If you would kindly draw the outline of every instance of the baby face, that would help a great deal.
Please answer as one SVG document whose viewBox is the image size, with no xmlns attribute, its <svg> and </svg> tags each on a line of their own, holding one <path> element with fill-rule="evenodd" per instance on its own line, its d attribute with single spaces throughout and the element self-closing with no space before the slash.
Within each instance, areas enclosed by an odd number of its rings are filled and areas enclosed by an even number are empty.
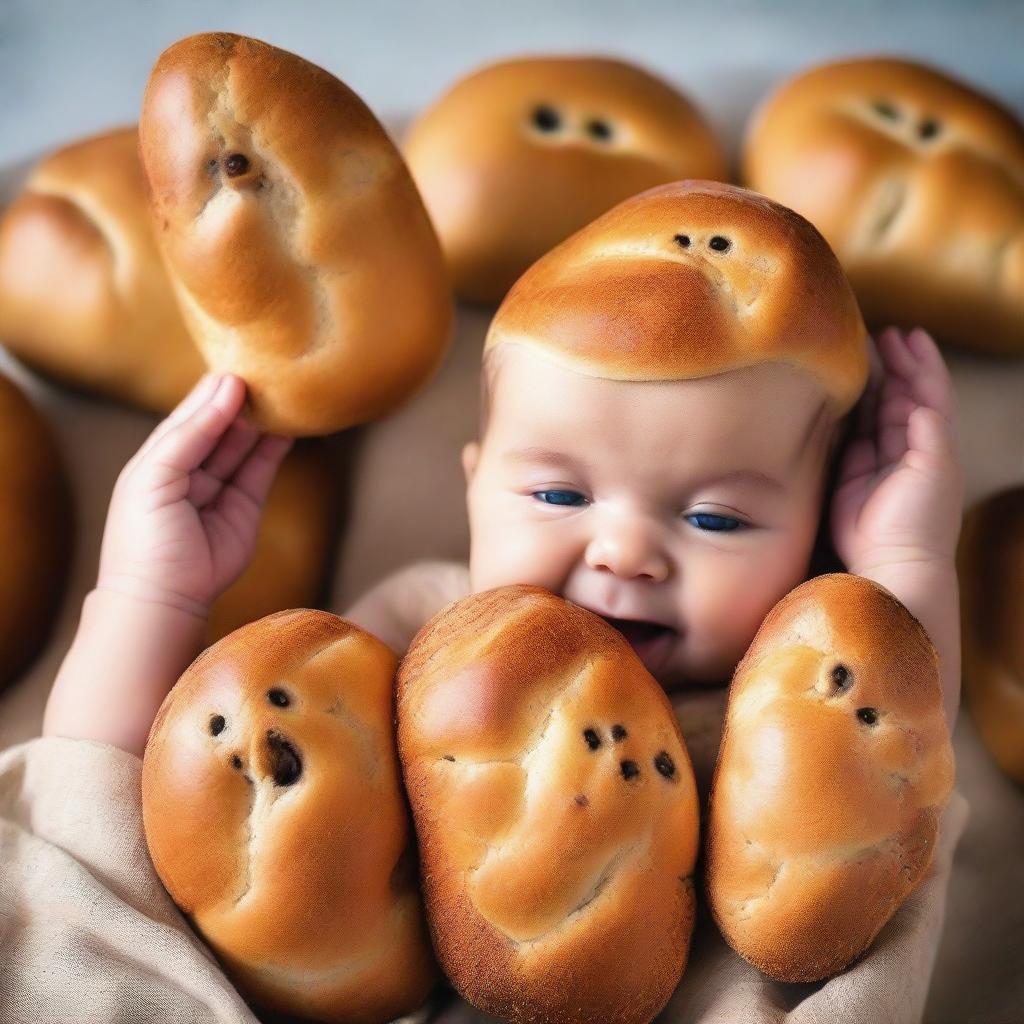
<svg viewBox="0 0 1024 1024">
<path fill-rule="evenodd" d="M 590 377 L 559 365 L 537 352 L 509 342 L 495 350 L 488 422 L 482 439 L 464 450 L 471 535 L 470 576 L 474 592 L 515 582 L 542 586 L 601 615 L 622 631 L 654 676 L 666 687 L 727 681 L 769 609 L 805 577 L 821 514 L 825 472 L 835 425 L 820 387 L 806 371 L 773 362 L 704 378 L 665 382 L 623 382 Z"/>
</svg>

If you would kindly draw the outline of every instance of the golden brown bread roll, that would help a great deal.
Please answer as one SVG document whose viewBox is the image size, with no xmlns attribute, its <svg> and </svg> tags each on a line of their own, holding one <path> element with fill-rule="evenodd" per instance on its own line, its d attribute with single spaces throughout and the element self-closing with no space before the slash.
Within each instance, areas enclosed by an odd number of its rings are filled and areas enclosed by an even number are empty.
<svg viewBox="0 0 1024 1024">
<path fill-rule="evenodd" d="M 1020 785 L 1024 785 L 1024 485 L 991 496 L 971 509 L 965 518 L 959 544 L 958 567 L 960 577 L 964 695 L 980 736 L 1002 770 Z"/>
<path fill-rule="evenodd" d="M 831 574 L 811 579 L 788 594 L 769 613 L 733 677 L 709 807 L 706 846 L 706 879 L 710 907 L 723 935 L 736 951 L 766 974 L 781 981 L 810 982 L 838 973 L 863 952 L 925 874 L 933 856 L 939 816 L 953 784 L 953 756 L 942 704 L 937 656 L 922 626 L 887 590 L 860 576 Z"/>
<path fill-rule="evenodd" d="M 691 102 L 669 85 L 644 70 L 621 61 L 595 58 L 547 57 L 503 61 L 483 68 L 460 80 L 414 124 L 405 146 L 406 157 L 440 236 L 457 295 L 471 301 L 496 302 L 531 263 L 556 244 L 628 196 L 658 184 L 689 177 L 718 179 L 727 176 L 725 156 L 711 129 Z"/>
<path fill-rule="evenodd" d="M 180 40 L 160 55 L 146 87 L 140 123 L 141 154 L 150 185 L 156 229 L 185 317 L 212 370 L 238 373 L 247 383 L 255 421 L 264 430 L 292 435 L 324 434 L 382 415 L 408 397 L 438 367 L 448 340 L 452 302 L 437 239 L 402 158 L 366 105 L 334 76 L 299 57 L 250 38 L 224 33 L 207 33 Z"/>
<path fill-rule="evenodd" d="M 401 788 L 392 727 L 394 657 L 382 642 L 331 613 L 294 609 L 277 613 L 240 629 L 205 651 L 182 676 L 161 707 L 148 740 L 143 767 L 143 806 L 146 837 L 156 870 L 173 899 L 190 918 L 244 994 L 268 1008 L 321 1021 L 381 1023 L 421 1005 L 436 977 L 418 892 L 408 815 Z"/>
<path fill-rule="evenodd" d="M 172 410 L 203 373 L 203 361 L 185 327 L 153 236 L 134 125 L 89 138 L 55 152 L 35 168 L 21 193 L 0 222 L 0 341 L 24 362 L 71 385 L 161 413 Z"/>
<path fill-rule="evenodd" d="M 12 381 L 0 373 L 0 551 L 0 690 L 19 676 L 40 651 L 53 624 L 69 568 L 73 530 L 70 488 L 56 444 L 47 422 Z"/>
<path fill-rule="evenodd" d="M 868 374 L 868 339 L 854 296 L 833 254 L 818 232 L 798 214 L 747 190 L 719 183 L 690 181 L 661 186 L 626 200 L 540 259 L 514 286 L 493 319 L 485 349 L 510 342 L 531 346 L 572 369 L 610 380 L 672 380 L 710 375 L 765 361 L 780 361 L 802 367 L 820 378 L 839 416 L 859 398 Z"/>
<path fill-rule="evenodd" d="M 619 633 L 597 616 L 538 587 L 514 586 L 477 594 L 450 605 L 420 630 L 400 668 L 397 705 L 400 759 L 418 836 L 428 918 L 438 959 L 459 992 L 479 1008 L 513 1022 L 648 1022 L 663 1007 L 685 968 L 694 915 L 693 871 L 698 839 L 697 796 L 689 758 L 668 699 Z"/>
<path fill-rule="evenodd" d="M 327 453 L 315 442 L 292 449 L 280 466 L 264 507 L 253 557 L 243 574 L 211 607 L 207 635 L 207 646 L 249 622 L 283 609 L 315 606 L 320 599 L 331 567 L 337 508 L 335 477 L 337 471 Z"/>
<path fill-rule="evenodd" d="M 874 58 L 833 63 L 812 69 L 787 82 L 762 104 L 749 126 L 744 149 L 744 183 L 802 213 L 827 237 L 847 272 L 870 325 L 924 326 L 940 339 L 993 353 L 1024 353 L 1024 127 L 1014 115 L 988 97 L 935 69 L 905 60 Z"/>
</svg>

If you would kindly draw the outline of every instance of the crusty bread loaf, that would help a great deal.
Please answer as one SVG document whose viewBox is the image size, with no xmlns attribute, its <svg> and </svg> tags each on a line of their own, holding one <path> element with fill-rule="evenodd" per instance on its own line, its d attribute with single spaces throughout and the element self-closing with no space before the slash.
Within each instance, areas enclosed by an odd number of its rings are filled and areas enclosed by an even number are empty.
<svg viewBox="0 0 1024 1024">
<path fill-rule="evenodd" d="M 854 296 L 835 258 L 818 232 L 798 214 L 747 190 L 713 182 L 689 181 L 662 186 L 626 200 L 540 259 L 513 287 L 492 321 L 485 348 L 511 342 L 527 345 L 580 372 L 609 379 L 666 380 L 701 377 L 765 361 L 779 361 L 807 369 L 821 380 L 838 416 L 853 406 L 868 380 L 868 339 Z"/>
<path fill-rule="evenodd" d="M 402 793 L 392 727 L 394 656 L 377 638 L 327 612 L 292 610 L 271 615 L 240 629 L 204 652 L 183 675 L 162 705 L 148 740 L 143 767 L 143 806 L 146 837 L 155 868 L 176 903 L 190 918 L 244 994 L 266 1008 L 323 1021 L 381 1024 L 422 1004 L 436 976 L 418 892 L 408 813 Z"/>
<path fill-rule="evenodd" d="M 1024 787 L 1024 485 L 989 496 L 965 515 L 958 555 L 961 601 L 963 685 L 966 701 L 979 734 L 1003 772 Z"/>
<path fill-rule="evenodd" d="M 213 371 L 238 373 L 248 385 L 256 423 L 265 430 L 292 435 L 323 434 L 380 416 L 408 397 L 439 366 L 449 335 L 451 299 L 437 239 L 401 156 L 364 103 L 334 76 L 294 55 L 247 37 L 209 32 L 177 41 L 158 58 L 146 88 L 140 123 L 141 152 L 149 182 L 157 236 L 191 330 Z"/>
<path fill-rule="evenodd" d="M 504 61 L 484 67 L 459 81 L 415 122 L 405 146 L 408 162 L 439 233 L 456 292 L 466 300 L 498 302 L 519 275 L 543 253 L 626 197 L 658 184 L 689 177 L 720 179 L 727 175 L 725 156 L 711 129 L 692 103 L 668 84 L 636 66 L 617 60 L 574 57 L 542 57 Z"/>
<path fill-rule="evenodd" d="M 1011 112 L 970 87 L 930 67 L 900 59 L 870 58 L 833 63 L 812 69 L 787 82 L 763 103 L 750 124 L 744 148 L 744 183 L 802 213 L 826 236 L 847 272 L 870 325 L 925 326 L 941 340 L 995 353 L 1024 354 L 1024 126 Z"/>
<path fill-rule="evenodd" d="M 540 588 L 517 585 L 477 594 L 450 605 L 420 630 L 400 668 L 397 707 L 400 758 L 418 837 L 428 918 L 438 959 L 460 993 L 480 1009 L 514 1022 L 649 1022 L 665 1004 L 685 966 L 694 915 L 693 873 L 698 837 L 698 804 L 690 761 L 669 701 L 621 635 L 599 617 Z"/>
<path fill-rule="evenodd" d="M 169 412 L 203 373 L 203 360 L 187 332 L 153 236 L 134 125 L 92 137 L 61 149 L 39 163 L 0 224 L 0 342 L 24 362 L 69 384 L 157 412 Z"/>
<path fill-rule="evenodd" d="M 332 552 L 338 512 L 337 467 L 318 441 L 295 447 L 281 464 L 267 497 L 252 559 L 238 580 L 220 596 L 211 608 L 207 633 L 207 646 L 239 627 L 277 611 L 298 607 L 313 607 L 321 600 L 333 559 Z"/>
<path fill-rule="evenodd" d="M 47 422 L 12 381 L 0 373 L 0 571 L 0 690 L 20 675 L 40 651 L 53 624 L 66 581 L 72 548 L 73 523 L 70 489 L 59 452 Z"/>
<path fill-rule="evenodd" d="M 939 816 L 953 783 L 953 757 L 942 705 L 937 656 L 922 626 L 887 590 L 862 577 L 831 573 L 811 580 L 789 593 L 769 613 L 733 677 L 710 801 L 706 838 L 706 879 L 710 908 L 724 936 L 733 948 L 767 975 L 783 981 L 810 982 L 838 973 L 863 952 L 925 874 L 933 856 Z"/>
</svg>

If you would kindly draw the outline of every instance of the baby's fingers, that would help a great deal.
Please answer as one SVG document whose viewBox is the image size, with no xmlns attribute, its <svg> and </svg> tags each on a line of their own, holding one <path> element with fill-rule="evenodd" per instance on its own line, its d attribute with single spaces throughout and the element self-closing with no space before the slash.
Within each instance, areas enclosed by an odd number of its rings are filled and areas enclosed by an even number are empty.
<svg viewBox="0 0 1024 1024">
<path fill-rule="evenodd" d="M 929 406 L 951 423 L 955 423 L 957 416 L 956 394 L 949 369 L 935 341 L 927 332 L 920 328 L 913 328 L 906 337 L 906 345 L 917 357 L 920 367 L 919 374 L 914 378 L 915 391 L 922 404 Z"/>
<path fill-rule="evenodd" d="M 242 408 L 245 398 L 245 386 L 239 378 L 231 375 L 223 377 L 215 392 L 186 418 L 169 429 L 157 439 L 143 457 L 144 462 L 170 470 L 176 474 L 187 475 L 200 466 L 214 451 Z"/>
<path fill-rule="evenodd" d="M 275 435 L 264 435 L 234 475 L 231 486 L 237 489 L 258 506 L 262 506 L 265 500 L 281 462 L 292 446 L 292 439 Z"/>
</svg>

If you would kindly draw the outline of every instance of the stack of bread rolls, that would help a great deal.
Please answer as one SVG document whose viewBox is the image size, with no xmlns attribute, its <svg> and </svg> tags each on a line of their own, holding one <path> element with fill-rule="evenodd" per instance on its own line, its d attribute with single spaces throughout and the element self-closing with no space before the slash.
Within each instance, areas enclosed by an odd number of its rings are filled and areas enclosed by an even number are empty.
<svg viewBox="0 0 1024 1024">
<path fill-rule="evenodd" d="M 668 699 L 622 636 L 600 617 L 539 588 L 517 585 L 477 594 L 449 606 L 422 628 L 400 667 L 397 702 L 399 751 L 418 838 L 425 898 L 434 948 L 454 987 L 475 1006 L 513 1022 L 649 1022 L 667 1002 L 685 967 L 695 910 L 692 878 L 698 843 L 698 799 L 689 758 Z"/>
<path fill-rule="evenodd" d="M 1000 768 L 1018 784 L 1024 786 L 1024 485 L 994 494 L 970 510 L 965 518 L 958 553 L 961 605 L 964 694 L 973 720 L 983 740 Z"/>
<path fill-rule="evenodd" d="M 544 57 L 503 61 L 480 69 L 460 80 L 416 121 L 405 144 L 406 157 L 441 239 L 454 288 L 459 297 L 478 302 L 498 302 L 517 277 L 546 251 L 626 197 L 655 185 L 683 178 L 725 178 L 727 160 L 708 123 L 685 96 L 647 71 L 622 61 L 579 57 Z"/>
<path fill-rule="evenodd" d="M 770 977 L 789 982 L 811 982 L 836 974 L 863 953 L 927 871 L 935 846 L 939 817 L 953 784 L 953 756 L 943 709 L 936 654 L 922 626 L 888 591 L 861 576 L 833 573 L 807 581 L 782 599 L 767 617 L 733 677 L 707 818 L 706 877 L 709 904 L 723 935 L 734 949 Z"/>
<path fill-rule="evenodd" d="M 0 559 L 0 691 L 19 676 L 40 651 L 53 624 L 65 584 L 72 545 L 72 509 L 69 485 L 55 439 L 45 419 L 13 382 L 0 373 L 0 547 L 4 553 Z"/>
<path fill-rule="evenodd" d="M 405 164 L 376 118 L 356 95 L 331 74 L 293 54 L 247 37 L 207 32 L 176 42 L 157 59 L 144 94 L 139 131 L 157 238 L 191 332 L 213 371 L 238 373 L 247 383 L 254 422 L 264 430 L 293 436 L 325 434 L 380 416 L 408 398 L 438 367 L 448 342 L 452 304 L 438 242 Z"/>
<path fill-rule="evenodd" d="M 840 257 L 870 325 L 923 326 L 941 340 L 992 353 L 1024 355 L 1024 126 L 1017 117 L 990 98 L 938 70 L 905 59 L 865 58 L 824 65 L 802 73 L 783 85 L 761 105 L 748 130 L 743 153 L 744 183 L 800 212 L 819 228 Z"/>
<path fill-rule="evenodd" d="M 135 126 L 130 126 L 83 140 L 55 152 L 36 167 L 19 196 L 0 221 L 0 341 L 22 361 L 66 383 L 159 413 L 169 412 L 200 377 L 204 364 L 184 325 L 153 236 Z"/>
<path fill-rule="evenodd" d="M 268 1009 L 341 1024 L 379 1024 L 417 1008 L 429 994 L 436 972 L 424 923 L 392 729 L 394 657 L 382 642 L 330 613 L 299 610 L 273 614 L 232 633 L 199 657 L 168 695 L 153 726 L 142 766 L 145 835 L 158 876 L 245 994 Z"/>
</svg>

